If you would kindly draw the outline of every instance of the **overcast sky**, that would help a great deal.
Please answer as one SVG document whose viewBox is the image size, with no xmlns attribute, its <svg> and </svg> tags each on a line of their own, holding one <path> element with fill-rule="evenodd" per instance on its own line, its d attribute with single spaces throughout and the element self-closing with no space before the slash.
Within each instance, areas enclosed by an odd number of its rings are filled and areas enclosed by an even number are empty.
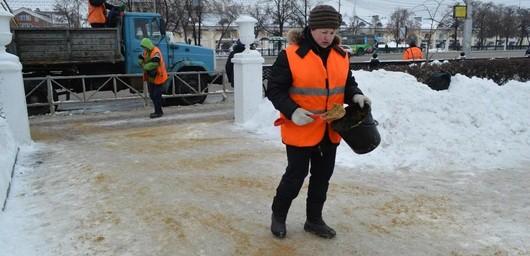
<svg viewBox="0 0 530 256">
<path fill-rule="evenodd" d="M 366 19 L 374 15 L 389 16 L 396 8 L 405 8 L 414 11 L 417 16 L 430 17 L 425 11 L 425 7 L 423 4 L 430 6 L 429 9 L 434 10 L 433 3 L 437 3 L 432 0 L 340 0 L 340 11 L 343 15 L 352 16 L 354 8 L 354 1 L 357 15 L 362 18 Z M 524 8 L 530 8 L 530 0 L 494 0 L 489 2 L 511 6 L 520 6 Z M 444 3 L 445 9 L 458 3 L 463 3 L 463 0 L 459 1 L 453 0 L 446 0 Z M 332 1 L 325 1 L 323 2 L 334 6 L 337 10 L 339 7 L 339 0 L 334 0 Z M 485 3 L 489 1 L 481 1 Z"/>
<path fill-rule="evenodd" d="M 352 16 L 354 8 L 354 1 L 356 2 L 356 12 L 359 17 L 367 19 L 373 15 L 388 16 L 397 8 L 405 8 L 413 10 L 417 16 L 429 17 L 423 10 L 426 8 L 421 5 L 424 3 L 433 3 L 433 0 L 331 0 L 333 1 L 321 1 L 321 2 L 332 5 L 337 9 L 339 9 L 339 1 L 341 6 L 340 10 L 343 15 Z M 28 7 L 32 9 L 39 8 L 43 10 L 47 10 L 51 9 L 56 0 L 7 0 L 7 2 L 13 10 L 22 7 Z M 526 8 L 530 8 L 530 0 L 495 0 L 490 1 L 499 4 L 518 6 Z M 459 1 L 453 0 L 445 0 L 446 6 L 451 6 L 458 2 L 463 3 L 463 0 Z M 235 1 L 246 3 L 260 1 L 271 2 L 268 0 L 237 0 Z"/>
</svg>

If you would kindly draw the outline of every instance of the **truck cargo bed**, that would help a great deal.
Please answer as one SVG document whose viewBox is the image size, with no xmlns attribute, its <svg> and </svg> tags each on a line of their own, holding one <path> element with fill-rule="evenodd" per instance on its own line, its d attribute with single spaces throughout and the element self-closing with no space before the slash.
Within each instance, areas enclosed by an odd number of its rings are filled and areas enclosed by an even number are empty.
<svg viewBox="0 0 530 256">
<path fill-rule="evenodd" d="M 36 28 L 24 29 L 18 28 L 13 31 L 13 45 L 9 48 L 13 49 L 23 65 L 50 65 L 65 64 L 88 63 L 114 63 L 123 61 L 124 59 L 120 49 L 120 34 L 118 28 L 85 28 L 79 29 L 57 28 Z"/>
</svg>

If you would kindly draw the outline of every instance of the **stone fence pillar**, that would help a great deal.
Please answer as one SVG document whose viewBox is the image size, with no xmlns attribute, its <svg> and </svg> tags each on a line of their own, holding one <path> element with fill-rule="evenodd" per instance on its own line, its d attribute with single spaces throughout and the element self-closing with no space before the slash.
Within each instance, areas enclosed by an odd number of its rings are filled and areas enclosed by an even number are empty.
<svg viewBox="0 0 530 256">
<path fill-rule="evenodd" d="M 264 63 L 264 59 L 258 51 L 250 49 L 250 45 L 254 42 L 254 24 L 258 21 L 251 16 L 242 15 L 235 21 L 239 27 L 239 32 L 240 40 L 245 46 L 245 50 L 241 53 L 235 54 L 232 63 L 234 63 L 234 92 L 235 122 L 240 124 L 246 122 L 255 114 L 262 99 L 262 79 L 263 75 L 262 70 L 262 64 Z"/>
<path fill-rule="evenodd" d="M 11 42 L 12 36 L 10 32 L 9 23 L 13 15 L 9 13 L 0 7 L 0 99 L 1 105 L 11 132 L 17 144 L 29 144 L 31 141 L 27 108 L 22 73 L 22 66 L 17 56 L 7 53 L 5 46 Z"/>
</svg>

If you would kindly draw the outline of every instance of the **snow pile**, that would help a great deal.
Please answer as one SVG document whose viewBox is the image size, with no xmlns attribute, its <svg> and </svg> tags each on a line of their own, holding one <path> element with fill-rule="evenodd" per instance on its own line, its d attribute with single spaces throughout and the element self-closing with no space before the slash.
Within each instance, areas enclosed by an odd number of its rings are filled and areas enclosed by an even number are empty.
<svg viewBox="0 0 530 256">
<path fill-rule="evenodd" d="M 524 83 L 513 81 L 503 86 L 496 85 L 493 81 L 459 75 L 452 77 L 450 89 L 443 91 L 434 91 L 424 84 L 420 83 L 412 76 L 398 72 L 380 71 L 353 71 L 354 76 L 363 92 L 372 99 L 373 117 L 378 120 L 382 142 L 377 149 L 367 155 L 356 155 L 343 141 L 338 151 L 337 163 L 348 167 L 378 170 L 409 170 L 420 171 L 437 170 L 450 168 L 460 170 L 488 169 L 525 166 L 530 160 L 530 100 L 530 82 Z M 272 123 L 278 115 L 271 103 L 264 99 L 254 119 L 244 124 L 244 128 L 276 142 L 281 143 L 278 127 L 273 127 Z"/>
<path fill-rule="evenodd" d="M 15 161 L 16 153 L 17 148 L 13 137 L 6 121 L 3 117 L 3 113 L 0 113 L 0 208 L 1 208 L 6 197 L 9 184 L 11 176 L 12 167 Z"/>
</svg>

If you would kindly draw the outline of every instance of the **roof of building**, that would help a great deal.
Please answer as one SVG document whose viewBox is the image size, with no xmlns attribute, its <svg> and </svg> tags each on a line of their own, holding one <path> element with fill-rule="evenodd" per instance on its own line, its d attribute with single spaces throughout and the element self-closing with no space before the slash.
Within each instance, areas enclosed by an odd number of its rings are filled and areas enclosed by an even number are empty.
<svg viewBox="0 0 530 256">
<path fill-rule="evenodd" d="M 22 7 L 22 8 L 15 9 L 13 12 L 13 15 L 17 15 L 24 12 L 29 14 L 40 19 L 49 23 L 53 23 L 52 19 L 49 17 L 38 13 L 30 9 Z"/>
</svg>

